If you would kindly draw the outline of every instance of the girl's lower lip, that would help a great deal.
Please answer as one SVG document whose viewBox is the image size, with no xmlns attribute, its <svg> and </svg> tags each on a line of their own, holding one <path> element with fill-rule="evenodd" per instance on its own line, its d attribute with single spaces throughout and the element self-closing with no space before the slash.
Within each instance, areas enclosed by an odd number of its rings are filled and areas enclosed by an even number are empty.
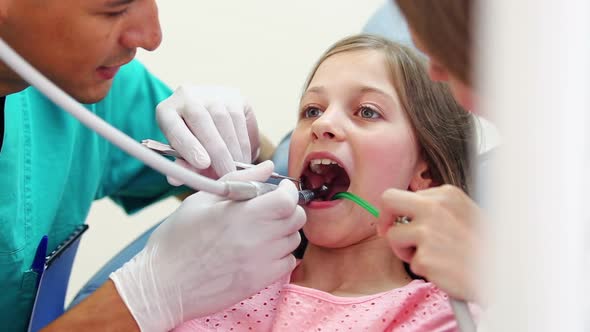
<svg viewBox="0 0 590 332">
<path fill-rule="evenodd" d="M 322 201 L 312 201 L 308 204 L 307 205 L 308 208 L 313 209 L 320 209 L 329 208 L 334 206 L 342 202 L 341 198 L 336 200 Z"/>
<path fill-rule="evenodd" d="M 102 66 L 104 67 L 99 67 L 97 70 L 98 75 L 103 79 L 106 80 L 110 80 L 114 78 L 120 68 L 121 67 L 106 67 Z"/>
</svg>

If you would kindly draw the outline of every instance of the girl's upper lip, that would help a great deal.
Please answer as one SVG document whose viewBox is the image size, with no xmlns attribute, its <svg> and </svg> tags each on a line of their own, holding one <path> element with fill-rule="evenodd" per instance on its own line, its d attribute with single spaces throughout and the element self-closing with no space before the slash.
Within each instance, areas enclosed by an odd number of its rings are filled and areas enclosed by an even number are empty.
<svg viewBox="0 0 590 332">
<path fill-rule="evenodd" d="M 333 154 L 327 151 L 316 151 L 308 154 L 304 160 L 303 166 L 301 170 L 301 174 L 298 176 L 302 177 L 301 176 L 309 164 L 311 160 L 316 159 L 330 159 L 337 162 L 346 172 L 348 174 L 350 174 L 349 170 L 346 164 L 339 158 Z"/>
</svg>

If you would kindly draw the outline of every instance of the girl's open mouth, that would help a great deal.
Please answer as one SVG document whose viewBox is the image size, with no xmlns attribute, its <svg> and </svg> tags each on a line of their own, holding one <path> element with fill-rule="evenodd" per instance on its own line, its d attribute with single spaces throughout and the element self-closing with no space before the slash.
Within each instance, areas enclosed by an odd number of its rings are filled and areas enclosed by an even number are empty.
<svg viewBox="0 0 590 332">
<path fill-rule="evenodd" d="M 302 184 L 305 189 L 310 189 L 314 190 L 320 188 L 325 185 L 328 189 L 326 193 L 320 197 L 315 198 L 314 201 L 330 201 L 334 195 L 339 192 L 347 192 L 350 185 L 350 179 L 346 171 L 338 162 L 328 158 L 322 158 L 320 159 L 311 159 L 301 175 Z"/>
</svg>

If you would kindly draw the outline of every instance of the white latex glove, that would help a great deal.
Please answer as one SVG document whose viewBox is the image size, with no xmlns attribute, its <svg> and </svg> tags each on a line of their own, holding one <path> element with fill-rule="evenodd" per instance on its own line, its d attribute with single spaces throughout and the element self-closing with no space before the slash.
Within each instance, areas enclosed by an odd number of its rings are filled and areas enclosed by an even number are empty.
<svg viewBox="0 0 590 332">
<path fill-rule="evenodd" d="M 200 192 L 188 197 L 176 211 L 154 231 L 143 250 L 121 268 L 110 275 L 121 297 L 136 320 L 142 331 L 167 331 L 185 321 L 220 311 L 259 291 L 293 270 L 296 262 L 292 252 L 299 244 L 301 239 L 298 230 L 302 228 L 306 219 L 303 209 L 297 205 L 298 197 L 297 188 L 289 181 L 283 181 L 276 190 L 247 201 L 230 201 L 212 194 Z M 267 161 L 253 168 L 228 174 L 222 179 L 264 181 L 269 177 L 274 167 L 271 161 Z"/>
<path fill-rule="evenodd" d="M 161 129 L 171 145 L 186 160 L 176 160 L 180 165 L 198 172 L 209 177 L 216 178 L 237 169 L 232 161 L 250 163 L 257 158 L 260 147 L 259 134 L 256 119 L 251 107 L 245 100 L 237 89 L 211 86 L 181 86 L 172 95 L 157 106 L 157 120 Z M 168 177 L 169 182 L 174 185 L 182 185 L 180 181 Z"/>
</svg>

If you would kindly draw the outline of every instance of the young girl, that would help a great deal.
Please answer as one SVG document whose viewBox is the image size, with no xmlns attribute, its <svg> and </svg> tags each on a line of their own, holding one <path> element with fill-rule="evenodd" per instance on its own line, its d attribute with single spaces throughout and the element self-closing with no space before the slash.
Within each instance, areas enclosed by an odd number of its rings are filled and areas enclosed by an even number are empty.
<svg viewBox="0 0 590 332">
<path fill-rule="evenodd" d="M 381 194 L 390 187 L 416 191 L 449 183 L 468 191 L 469 147 L 467 142 L 472 130 L 470 117 L 455 103 L 446 86 L 429 81 L 423 62 L 410 49 L 377 37 L 361 35 L 342 40 L 329 49 L 312 71 L 301 99 L 299 121 L 291 137 L 288 175 L 302 178 L 307 188 L 329 187 L 328 197 L 314 201 L 305 207 L 308 221 L 304 228 L 308 243 L 304 256 L 292 273 L 255 295 L 222 312 L 185 323 L 177 331 L 455 331 L 457 326 L 446 295 L 429 282 L 412 278 L 401 260 L 393 254 L 386 239 L 377 235 L 376 218 L 351 201 L 341 199 L 329 200 L 335 193 L 348 191 L 363 198 L 379 208 Z"/>
</svg>

